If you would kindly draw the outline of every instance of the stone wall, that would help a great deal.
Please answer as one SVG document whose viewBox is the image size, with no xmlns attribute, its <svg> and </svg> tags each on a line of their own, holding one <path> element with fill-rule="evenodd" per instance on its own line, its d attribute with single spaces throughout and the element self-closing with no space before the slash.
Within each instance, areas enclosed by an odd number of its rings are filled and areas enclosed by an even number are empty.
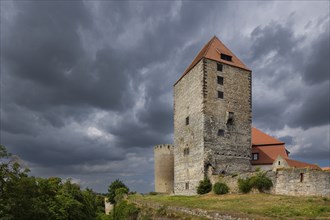
<svg viewBox="0 0 330 220">
<path fill-rule="evenodd" d="M 266 175 L 273 183 L 273 187 L 267 193 L 275 194 L 297 196 L 323 196 L 330 197 L 330 171 L 326 171 L 304 168 L 289 168 L 287 169 L 281 169 L 276 172 L 272 171 L 267 171 Z M 215 184 L 217 182 L 222 182 L 227 184 L 230 189 L 230 193 L 239 193 L 237 181 L 241 178 L 241 179 L 245 179 L 253 176 L 257 174 L 257 172 L 247 172 L 243 173 L 230 175 L 212 175 L 210 178 L 212 184 Z M 252 193 L 258 193 L 258 191 L 252 191 Z"/>
<path fill-rule="evenodd" d="M 204 163 L 203 158 L 203 121 L 204 121 L 202 112 L 203 108 L 203 62 L 201 61 L 195 65 L 174 87 L 174 156 L 175 154 L 174 163 L 174 190 L 176 195 L 192 195 L 196 194 L 196 188 L 199 183 L 204 177 L 204 172 L 203 167 Z M 186 120 L 188 120 L 189 124 L 186 124 Z"/>
<path fill-rule="evenodd" d="M 173 154 L 174 146 L 169 144 L 164 144 L 162 145 L 158 145 L 154 147 L 154 167 L 155 173 L 154 171 L 155 177 L 155 192 L 166 193 L 173 193 L 174 177 L 174 156 Z"/>
<path fill-rule="evenodd" d="M 203 114 L 204 112 L 204 146 L 205 168 L 209 174 L 232 174 L 251 170 L 250 160 L 251 152 L 251 124 L 252 120 L 251 97 L 251 72 L 224 64 L 222 64 L 222 71 L 217 71 L 217 62 L 209 59 L 204 59 L 205 78 L 206 78 L 204 87 L 205 89 Z M 218 76 L 223 78 L 223 85 L 219 84 L 217 80 Z M 218 135 L 219 128 L 224 131 L 224 136 Z M 223 98 L 218 98 L 218 91 L 223 92 Z M 232 118 L 230 113 L 233 113 Z"/>
<path fill-rule="evenodd" d="M 274 185 L 274 194 L 292 195 L 296 196 L 300 195 L 309 196 L 330 196 L 330 172 L 328 171 L 317 170 L 305 168 L 290 168 L 284 169 L 277 170 L 276 177 L 276 182 Z"/>
</svg>

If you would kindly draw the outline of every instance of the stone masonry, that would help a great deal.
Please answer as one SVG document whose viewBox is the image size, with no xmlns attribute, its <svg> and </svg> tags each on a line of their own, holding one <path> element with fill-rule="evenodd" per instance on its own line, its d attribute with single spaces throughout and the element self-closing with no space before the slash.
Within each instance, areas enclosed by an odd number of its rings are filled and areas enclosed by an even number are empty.
<svg viewBox="0 0 330 220">
<path fill-rule="evenodd" d="M 330 172 L 326 171 L 304 168 L 288 168 L 286 169 L 281 169 L 277 170 L 276 174 L 276 178 L 274 186 L 274 194 L 292 195 L 297 196 L 297 195 L 312 196 L 330 196 Z"/>
<path fill-rule="evenodd" d="M 174 175 L 174 159 L 173 150 L 174 146 L 169 144 L 165 144 L 161 145 L 158 145 L 154 147 L 154 156 L 155 168 L 154 166 L 155 174 L 155 190 L 156 192 L 165 193 L 173 193 Z"/>
<path fill-rule="evenodd" d="M 231 174 L 250 170 L 251 140 L 251 72 L 233 66 L 222 64 L 222 71 L 217 71 L 217 64 L 219 63 L 212 60 L 204 59 L 204 64 L 206 79 L 205 85 L 206 94 L 204 98 L 203 108 L 204 122 L 204 166 L 207 170 L 209 174 Z M 217 76 L 223 77 L 223 86 L 217 83 Z M 218 91 L 223 91 L 223 99 L 218 98 Z M 219 129 L 224 130 L 224 136 L 218 136 Z"/>
<path fill-rule="evenodd" d="M 175 194 L 193 195 L 196 194 L 196 188 L 199 183 L 204 177 L 204 150 L 203 146 L 204 141 L 203 132 L 204 127 L 203 102 L 203 67 L 204 69 L 203 61 L 200 61 L 186 76 L 181 79 L 179 83 L 174 86 L 174 156 L 175 154 L 174 163 L 174 188 Z"/>
<path fill-rule="evenodd" d="M 174 86 L 174 177 L 174 194 L 191 195 L 196 194 L 196 189 L 200 181 L 208 176 L 216 174 L 229 174 L 249 171 L 251 167 L 249 159 L 251 154 L 251 73 L 215 36 L 202 50 L 185 73 Z M 217 49 L 219 48 L 227 53 L 225 58 L 221 58 L 224 54 Z M 210 55 L 214 56 L 217 61 L 206 57 Z M 198 60 L 198 57 L 204 53 L 204 56 Z"/>
</svg>

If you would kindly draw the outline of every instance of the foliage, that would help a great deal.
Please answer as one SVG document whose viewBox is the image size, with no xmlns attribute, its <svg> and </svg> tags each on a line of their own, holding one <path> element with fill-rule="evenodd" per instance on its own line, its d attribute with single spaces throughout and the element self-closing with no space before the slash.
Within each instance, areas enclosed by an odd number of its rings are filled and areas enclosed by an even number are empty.
<svg viewBox="0 0 330 220">
<path fill-rule="evenodd" d="M 240 179 L 242 178 L 238 179 L 238 185 L 239 191 L 243 193 L 247 193 L 251 191 L 252 187 L 250 183 L 249 179 Z"/>
<path fill-rule="evenodd" d="M 114 219 L 117 220 L 133 220 L 137 219 L 139 211 L 139 210 L 134 204 L 130 204 L 126 202 L 128 201 L 121 201 L 116 205 Z"/>
<path fill-rule="evenodd" d="M 118 203 L 122 200 L 123 200 L 126 195 L 127 198 L 128 190 L 129 189 L 122 187 L 115 190 L 115 199 L 116 203 Z"/>
<path fill-rule="evenodd" d="M 6 148 L 0 145 L 0 219 L 17 220 L 46 220 L 50 219 L 55 220 L 77 220 L 75 219 L 87 220 L 96 219 L 98 210 L 104 212 L 103 197 L 98 195 L 89 189 L 81 190 L 79 185 L 72 183 L 68 180 L 64 182 L 59 177 L 42 178 L 38 178 L 28 175 L 29 170 L 21 167 L 19 158 L 7 152 Z"/>
<path fill-rule="evenodd" d="M 229 186 L 228 188 L 227 184 L 221 182 L 217 182 L 216 184 L 215 182 L 213 189 L 214 193 L 219 195 L 220 194 L 227 194 L 229 191 Z"/>
<path fill-rule="evenodd" d="M 112 204 L 116 204 L 115 198 L 116 196 L 116 190 L 120 188 L 126 188 L 127 190 L 127 192 L 129 192 L 129 188 L 121 181 L 118 179 L 117 179 L 111 183 L 108 188 L 108 199 Z"/>
<path fill-rule="evenodd" d="M 204 194 L 209 193 L 212 189 L 212 185 L 209 179 L 207 178 L 203 179 L 205 180 L 200 181 L 198 186 L 197 189 L 197 193 L 200 194 Z"/>
<path fill-rule="evenodd" d="M 252 188 L 254 188 L 260 191 L 261 192 L 263 192 L 270 189 L 273 185 L 271 180 L 266 176 L 266 173 L 262 172 L 258 172 L 256 175 L 246 179 L 239 179 L 238 182 L 239 191 L 243 193 L 247 193 L 251 191 Z"/>
</svg>

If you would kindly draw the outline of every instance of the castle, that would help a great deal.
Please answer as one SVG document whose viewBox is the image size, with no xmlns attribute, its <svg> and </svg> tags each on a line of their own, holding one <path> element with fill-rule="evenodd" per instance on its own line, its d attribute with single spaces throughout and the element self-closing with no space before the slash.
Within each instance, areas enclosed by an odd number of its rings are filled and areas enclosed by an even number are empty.
<svg viewBox="0 0 330 220">
<path fill-rule="evenodd" d="M 172 193 L 179 195 L 195 195 L 198 183 L 206 177 L 211 178 L 220 175 L 234 175 L 252 172 L 256 167 L 276 173 L 273 177 L 274 187 L 274 193 L 295 194 L 282 189 L 282 185 L 295 177 L 298 172 L 300 177 L 296 182 L 301 184 L 301 171 L 305 173 L 305 185 L 313 185 L 313 190 L 305 194 L 330 196 L 330 172 L 322 171 L 318 166 L 297 161 L 290 160 L 284 143 L 252 127 L 252 71 L 221 42 L 215 35 L 202 49 L 174 85 L 174 145 L 157 145 L 154 149 L 155 173 L 155 192 Z M 284 171 L 289 167 L 295 167 L 298 171 L 292 172 Z M 307 181 L 309 176 L 314 176 L 315 181 Z M 277 178 L 279 168 L 283 178 Z M 295 188 L 294 184 L 291 188 Z"/>
</svg>

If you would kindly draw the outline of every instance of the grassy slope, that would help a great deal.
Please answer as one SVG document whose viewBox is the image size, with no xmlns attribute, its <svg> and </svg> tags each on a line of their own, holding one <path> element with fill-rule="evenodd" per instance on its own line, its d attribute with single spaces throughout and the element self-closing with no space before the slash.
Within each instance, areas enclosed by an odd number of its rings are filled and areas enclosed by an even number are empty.
<svg viewBox="0 0 330 220">
<path fill-rule="evenodd" d="M 235 216 L 242 216 L 256 218 L 287 218 L 298 219 L 313 218 L 330 219 L 330 198 L 314 197 L 298 197 L 262 194 L 231 194 L 227 195 L 223 195 L 219 196 L 215 195 L 193 196 L 177 196 L 155 195 L 142 196 L 140 195 L 135 195 L 130 198 L 148 202 L 156 202 L 165 206 L 180 206 L 192 208 L 198 208 L 208 210 L 214 210 L 226 214 L 231 214 Z"/>
</svg>

